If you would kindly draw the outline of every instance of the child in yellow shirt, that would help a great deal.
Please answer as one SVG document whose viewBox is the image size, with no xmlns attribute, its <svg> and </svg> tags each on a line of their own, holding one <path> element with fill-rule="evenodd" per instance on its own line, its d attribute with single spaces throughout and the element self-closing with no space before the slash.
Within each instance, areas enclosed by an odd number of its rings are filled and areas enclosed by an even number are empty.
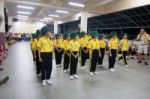
<svg viewBox="0 0 150 99">
<path fill-rule="evenodd" d="M 111 31 L 111 37 L 108 43 L 109 51 L 109 68 L 111 72 L 115 72 L 115 69 L 114 68 L 117 55 L 119 46 L 119 43 L 117 37 L 117 32 L 113 31 L 112 33 Z"/>
</svg>

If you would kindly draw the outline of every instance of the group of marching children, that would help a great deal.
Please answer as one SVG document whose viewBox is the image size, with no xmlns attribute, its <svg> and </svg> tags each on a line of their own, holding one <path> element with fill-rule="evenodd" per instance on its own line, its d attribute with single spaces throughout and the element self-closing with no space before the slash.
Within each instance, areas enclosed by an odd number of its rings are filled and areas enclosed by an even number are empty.
<svg viewBox="0 0 150 99">
<path fill-rule="evenodd" d="M 85 69 L 86 67 L 86 60 L 88 59 L 90 60 L 89 65 L 89 71 L 91 76 L 98 74 L 97 69 L 96 71 L 97 66 L 101 66 L 103 65 L 103 61 L 106 50 L 106 46 L 108 46 L 109 66 L 110 71 L 113 72 L 116 70 L 114 69 L 116 58 L 118 53 L 118 49 L 121 48 L 122 53 L 122 57 L 121 58 L 119 58 L 124 60 L 124 64 L 127 68 L 128 66 L 126 58 L 126 57 L 129 46 L 127 37 L 126 33 L 124 36 L 120 43 L 119 43 L 116 32 L 112 32 L 108 44 L 105 41 L 103 35 L 98 33 L 99 32 L 93 32 L 89 33 L 81 32 L 80 34 L 76 33 L 66 34 L 60 35 L 62 34 L 57 34 L 55 35 L 55 39 L 52 38 L 52 33 L 49 28 L 46 26 L 41 29 L 42 30 L 37 30 L 37 34 L 33 34 L 33 38 L 31 41 L 31 49 L 33 53 L 33 59 L 35 60 L 36 64 L 37 71 L 37 75 L 40 75 L 42 80 L 42 85 L 46 85 L 47 84 L 51 85 L 52 84 L 51 77 L 52 70 L 53 64 L 52 66 L 53 56 L 53 52 L 54 54 L 57 67 L 63 67 L 63 71 L 66 72 L 70 72 L 70 78 L 71 80 L 78 79 L 77 71 L 78 61 L 80 58 L 80 63 L 81 69 Z"/>
</svg>

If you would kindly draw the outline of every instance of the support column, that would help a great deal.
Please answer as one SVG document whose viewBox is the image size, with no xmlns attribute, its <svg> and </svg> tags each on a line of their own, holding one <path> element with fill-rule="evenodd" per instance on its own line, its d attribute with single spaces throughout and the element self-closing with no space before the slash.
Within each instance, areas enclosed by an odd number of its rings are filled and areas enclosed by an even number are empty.
<svg viewBox="0 0 150 99">
<path fill-rule="evenodd" d="M 86 12 L 81 12 L 81 17 L 80 30 L 81 31 L 87 32 L 87 23 L 88 19 L 87 21 L 88 15 L 88 13 Z"/>
<path fill-rule="evenodd" d="M 4 13 L 4 1 L 0 1 L 0 17 L 2 18 L 2 22 L 0 26 L 0 32 L 5 32 L 5 26 Z"/>
<path fill-rule="evenodd" d="M 56 20 L 54 20 L 54 34 L 57 34 L 58 32 L 58 21 Z"/>
</svg>

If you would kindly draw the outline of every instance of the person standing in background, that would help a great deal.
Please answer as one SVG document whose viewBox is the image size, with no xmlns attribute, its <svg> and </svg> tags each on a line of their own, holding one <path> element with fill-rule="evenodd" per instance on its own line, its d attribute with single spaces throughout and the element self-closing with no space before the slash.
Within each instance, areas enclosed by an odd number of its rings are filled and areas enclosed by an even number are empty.
<svg viewBox="0 0 150 99">
<path fill-rule="evenodd" d="M 42 85 L 46 85 L 47 84 L 51 85 L 52 83 L 51 79 L 52 67 L 52 61 L 53 59 L 52 57 L 53 55 L 52 56 L 54 48 L 53 40 L 49 37 L 51 37 L 51 33 L 50 29 L 46 26 L 45 26 L 41 29 L 42 35 L 43 36 L 39 39 L 38 46 L 40 50 L 39 56 L 39 60 L 42 64 L 42 73 L 41 77 L 42 81 Z"/>
<path fill-rule="evenodd" d="M 142 63 L 142 53 L 144 53 L 144 62 L 145 60 L 144 64 L 147 65 L 148 65 L 148 61 L 147 63 L 148 59 L 148 42 L 150 41 L 150 37 L 148 33 L 146 33 L 144 29 L 141 29 L 139 35 L 137 37 L 138 42 L 139 40 L 138 49 L 138 63 Z"/>
</svg>

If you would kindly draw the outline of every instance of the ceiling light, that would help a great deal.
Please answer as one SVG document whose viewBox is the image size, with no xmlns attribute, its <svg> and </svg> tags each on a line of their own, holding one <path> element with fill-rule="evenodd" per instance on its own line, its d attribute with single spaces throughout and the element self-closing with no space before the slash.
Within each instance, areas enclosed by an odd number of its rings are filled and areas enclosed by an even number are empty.
<svg viewBox="0 0 150 99">
<path fill-rule="evenodd" d="M 59 17 L 59 15 L 48 15 L 51 17 Z"/>
<path fill-rule="evenodd" d="M 27 18 L 30 16 L 21 15 L 17 15 L 18 17 Z"/>
<path fill-rule="evenodd" d="M 104 1 L 99 3 L 98 5 L 103 5 L 113 1 L 114 0 L 106 0 Z"/>
<path fill-rule="evenodd" d="M 49 18 L 45 17 L 44 20 L 53 20 L 53 18 Z"/>
<path fill-rule="evenodd" d="M 56 10 L 56 12 L 61 13 L 69 14 L 68 13 L 70 12 L 61 10 Z"/>
<path fill-rule="evenodd" d="M 44 22 L 45 22 L 49 20 L 42 19 L 39 21 Z"/>
<path fill-rule="evenodd" d="M 27 20 L 27 18 L 23 18 L 17 17 L 18 20 Z"/>
<path fill-rule="evenodd" d="M 35 7 L 25 6 L 19 5 L 16 7 L 25 9 L 29 9 L 33 10 L 34 8 Z"/>
<path fill-rule="evenodd" d="M 28 12 L 18 11 L 17 13 L 21 14 L 25 14 L 30 15 L 32 13 Z"/>
<path fill-rule="evenodd" d="M 68 4 L 73 6 L 84 7 L 86 6 L 83 4 L 73 2 L 69 2 Z"/>
</svg>

